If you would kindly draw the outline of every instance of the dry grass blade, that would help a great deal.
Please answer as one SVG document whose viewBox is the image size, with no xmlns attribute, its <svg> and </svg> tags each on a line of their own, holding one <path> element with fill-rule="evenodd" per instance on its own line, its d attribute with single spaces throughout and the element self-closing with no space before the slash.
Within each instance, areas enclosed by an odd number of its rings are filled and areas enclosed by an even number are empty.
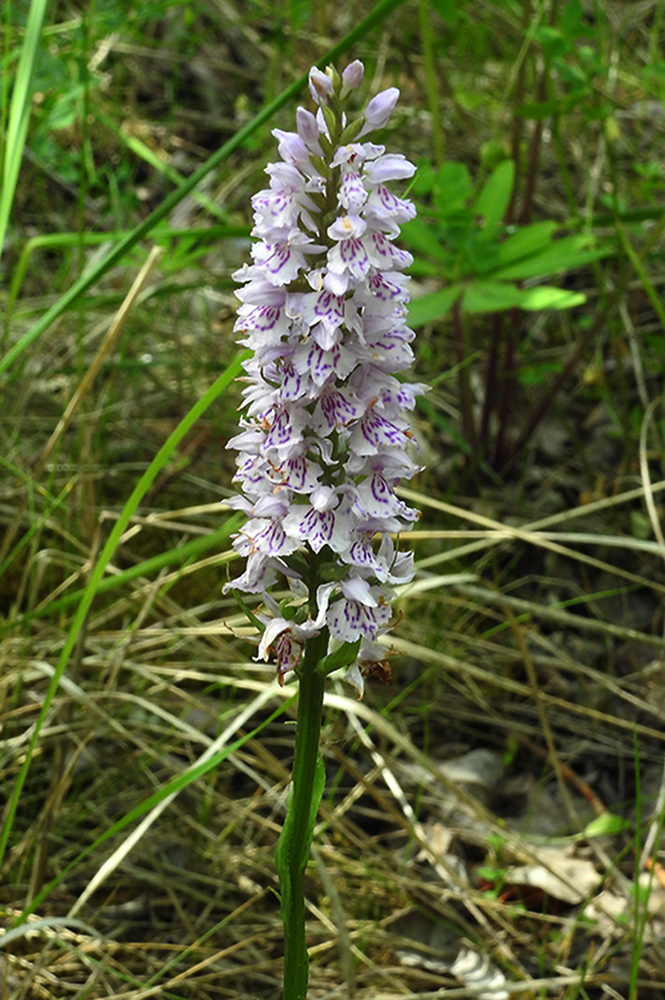
<svg viewBox="0 0 665 1000">
<path fill-rule="evenodd" d="M 153 247 L 138 274 L 109 329 L 96 355 L 68 404 L 64 413 L 47 444 L 34 470 L 35 478 L 39 478 L 44 466 L 48 463 L 60 440 L 90 389 L 104 362 L 116 345 L 123 328 L 148 280 L 163 254 L 163 248 Z"/>
<path fill-rule="evenodd" d="M 174 800 L 179 792 L 174 792 L 165 796 L 148 814 L 97 871 L 68 913 L 68 917 L 75 916 L 92 895 L 117 868 L 146 833 L 161 814 Z M 234 735 L 270 700 L 274 697 L 274 690 L 269 687 L 252 700 L 234 720 L 207 748 L 190 770 L 198 774 L 201 766 L 212 758 L 220 756 L 220 752 Z M 181 777 L 184 781 L 181 788 L 186 788 L 188 775 L 186 770 Z"/>
</svg>

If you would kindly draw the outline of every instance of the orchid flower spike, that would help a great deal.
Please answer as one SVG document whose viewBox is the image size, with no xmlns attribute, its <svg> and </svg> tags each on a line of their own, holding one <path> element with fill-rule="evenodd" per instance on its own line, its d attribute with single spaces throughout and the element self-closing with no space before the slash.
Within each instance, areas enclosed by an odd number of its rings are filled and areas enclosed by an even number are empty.
<svg viewBox="0 0 665 1000">
<path fill-rule="evenodd" d="M 391 626 L 393 586 L 413 578 L 413 555 L 395 547 L 393 536 L 411 528 L 419 515 L 396 496 L 395 487 L 419 471 L 408 413 L 426 387 L 397 378 L 411 367 L 413 333 L 407 325 L 408 277 L 403 273 L 413 259 L 395 243 L 401 225 L 415 216 L 413 203 L 391 192 L 389 183 L 411 177 L 416 168 L 400 153 L 386 153 L 383 146 L 356 139 L 386 124 L 400 95 L 395 87 L 374 96 L 360 116 L 347 120 L 346 106 L 363 79 L 363 64 L 356 60 L 341 73 L 310 70 L 310 90 L 318 112 L 297 109 L 297 132 L 274 131 L 281 160 L 266 167 L 270 186 L 254 196 L 253 260 L 233 276 L 242 286 L 236 293 L 241 303 L 235 328 L 253 355 L 245 363 L 241 432 L 227 444 L 238 451 L 236 476 L 240 492 L 230 503 L 247 514 L 247 522 L 233 541 L 237 553 L 247 559 L 244 573 L 225 588 L 263 596 L 265 633 L 260 643 L 260 658 L 275 657 L 280 681 L 288 670 L 298 670 L 301 648 L 310 636 L 327 632 L 329 654 L 344 648 L 349 680 L 362 690 L 362 673 L 385 672 L 385 651 L 375 640 Z M 282 577 L 303 595 L 285 616 L 268 592 Z"/>
</svg>

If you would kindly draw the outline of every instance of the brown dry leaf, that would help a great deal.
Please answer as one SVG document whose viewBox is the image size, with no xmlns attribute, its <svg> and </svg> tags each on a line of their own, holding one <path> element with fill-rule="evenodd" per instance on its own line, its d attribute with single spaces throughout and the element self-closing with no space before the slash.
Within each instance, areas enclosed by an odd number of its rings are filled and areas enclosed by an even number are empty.
<svg viewBox="0 0 665 1000">
<path fill-rule="evenodd" d="M 619 894 L 611 889 L 603 889 L 584 909 L 584 917 L 595 922 L 597 931 L 608 939 L 625 935 L 628 928 L 633 926 L 635 919 L 635 900 Z M 642 872 L 639 881 L 640 897 L 639 918 L 642 920 L 645 902 L 647 909 L 647 920 L 645 928 L 645 940 L 659 943 L 663 941 L 665 934 L 665 889 L 657 882 L 651 878 L 649 872 Z"/>
<path fill-rule="evenodd" d="M 510 884 L 534 886 L 551 897 L 572 905 L 579 904 L 592 894 L 599 884 L 600 878 L 595 866 L 591 861 L 571 856 L 574 848 L 569 845 L 565 847 L 551 846 L 539 848 L 536 853 L 536 858 L 542 863 L 510 867 L 506 872 L 506 882 Z"/>
</svg>

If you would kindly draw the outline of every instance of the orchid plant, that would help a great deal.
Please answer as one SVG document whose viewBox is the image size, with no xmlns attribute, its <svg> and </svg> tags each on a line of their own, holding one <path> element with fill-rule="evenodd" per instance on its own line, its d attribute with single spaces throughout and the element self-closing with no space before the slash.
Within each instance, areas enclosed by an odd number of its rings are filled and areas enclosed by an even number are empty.
<svg viewBox="0 0 665 1000">
<path fill-rule="evenodd" d="M 277 855 L 285 930 L 284 1000 L 304 999 L 307 986 L 303 880 L 324 779 L 319 747 L 325 676 L 344 666 L 347 678 L 363 694 L 364 675 L 389 673 L 386 648 L 376 640 L 392 626 L 394 585 L 413 579 L 413 553 L 398 550 L 393 538 L 411 527 L 419 515 L 396 496 L 395 487 L 419 470 L 407 413 L 425 388 L 397 377 L 413 365 L 412 332 L 407 326 L 408 278 L 403 272 L 412 262 L 411 255 L 394 245 L 402 224 L 415 216 L 413 202 L 396 196 L 386 185 L 412 176 L 416 168 L 402 155 L 390 153 L 366 138 L 387 124 L 400 93 L 394 86 L 374 96 L 360 115 L 347 117 L 347 104 L 363 78 L 363 63 L 355 60 L 339 75 L 334 68 L 310 70 L 309 85 L 318 112 L 297 108 L 295 133 L 274 129 L 281 161 L 267 165 L 270 187 L 254 196 L 253 262 L 236 273 L 241 303 L 235 328 L 252 353 L 245 365 L 241 431 L 228 445 L 238 451 L 236 479 L 241 491 L 230 503 L 248 516 L 233 546 L 246 560 L 245 571 L 224 589 L 261 596 L 259 659 L 275 659 L 279 683 L 293 670 L 299 679 L 299 712 L 291 792 Z M 280 603 L 270 592 L 280 580 L 288 585 L 288 597 Z"/>
</svg>

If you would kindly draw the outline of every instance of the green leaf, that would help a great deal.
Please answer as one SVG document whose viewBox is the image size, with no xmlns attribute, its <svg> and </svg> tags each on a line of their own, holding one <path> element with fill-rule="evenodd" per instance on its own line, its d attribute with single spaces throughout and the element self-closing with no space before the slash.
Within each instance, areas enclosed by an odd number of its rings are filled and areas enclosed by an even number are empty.
<svg viewBox="0 0 665 1000">
<path fill-rule="evenodd" d="M 454 27 L 457 23 L 461 16 L 461 12 L 457 0 L 431 0 L 432 5 L 437 11 L 440 17 L 447 22 L 449 26 Z"/>
<path fill-rule="evenodd" d="M 492 173 L 478 195 L 474 206 L 476 214 L 482 216 L 485 220 L 484 233 L 488 236 L 493 235 L 504 216 L 509 204 L 514 182 L 515 168 L 512 160 L 504 160 Z"/>
<path fill-rule="evenodd" d="M 520 305 L 521 291 L 512 285 L 491 281 L 475 282 L 468 286 L 464 293 L 463 302 L 464 311 L 468 313 L 481 313 L 501 311 Z"/>
<path fill-rule="evenodd" d="M 562 33 L 569 38 L 574 39 L 584 38 L 593 40 L 594 34 L 592 26 L 586 22 L 586 13 L 581 0 L 569 0 L 560 16 L 559 23 L 559 27 Z"/>
<path fill-rule="evenodd" d="M 317 669 L 325 674 L 329 673 L 344 666 L 348 666 L 354 662 L 357 656 L 360 645 L 360 639 L 353 642 L 343 642 L 337 649 L 322 660 Z"/>
<path fill-rule="evenodd" d="M 483 229 L 475 227 L 469 233 L 464 245 L 460 250 L 461 260 L 459 261 L 460 273 L 471 278 L 483 278 L 494 274 L 499 261 L 499 245 L 494 237 Z"/>
<path fill-rule="evenodd" d="M 586 301 L 586 297 L 583 293 L 570 291 L 550 286 L 542 285 L 527 289 L 521 289 L 519 307 L 529 311 L 538 311 L 547 309 L 558 310 L 571 308 L 581 305 Z"/>
<path fill-rule="evenodd" d="M 444 317 L 449 311 L 462 292 L 462 285 L 454 284 L 442 290 L 416 298 L 409 304 L 409 327 L 416 328 Z"/>
<path fill-rule="evenodd" d="M 561 111 L 562 105 L 562 101 L 558 100 L 551 100 L 543 102 L 526 102 L 520 106 L 518 113 L 524 119 L 535 121 L 543 121 L 551 117 Z"/>
<path fill-rule="evenodd" d="M 467 287 L 464 294 L 463 307 L 467 313 L 482 313 L 503 311 L 515 307 L 529 311 L 538 311 L 546 309 L 565 309 L 580 305 L 585 301 L 585 296 L 581 293 L 544 285 L 526 289 L 519 288 L 512 284 L 498 281 L 477 281 Z"/>
<path fill-rule="evenodd" d="M 439 171 L 436 183 L 437 204 L 443 217 L 455 212 L 469 200 L 473 192 L 471 177 L 467 168 L 464 164 L 453 162 L 445 162 Z"/>
<path fill-rule="evenodd" d="M 563 58 L 570 52 L 571 48 L 569 43 L 556 28 L 545 25 L 541 25 L 535 29 L 534 36 L 535 40 L 541 45 L 545 54 L 550 60 L 554 60 L 558 58 Z"/>
<path fill-rule="evenodd" d="M 409 187 L 409 193 L 413 196 L 420 198 L 431 193 L 436 183 L 436 176 L 432 165 L 430 161 L 420 157 L 416 162 L 417 170 L 413 178 Z"/>
<path fill-rule="evenodd" d="M 425 255 L 445 266 L 450 266 L 450 253 L 446 246 L 441 242 L 441 238 L 434 227 L 426 223 L 421 219 L 413 219 L 404 225 L 402 229 L 401 242 L 411 250 L 416 256 Z"/>
<path fill-rule="evenodd" d="M 598 816 L 584 827 L 584 835 L 588 838 L 592 838 L 602 836 L 612 836 L 624 831 L 630 826 L 630 821 L 622 817 L 609 813 L 605 813 Z"/>
<path fill-rule="evenodd" d="M 531 225 L 518 230 L 507 238 L 501 245 L 499 256 L 500 265 L 505 266 L 525 258 L 529 259 L 535 254 L 540 253 L 550 245 L 552 237 L 557 228 L 557 222 L 547 221 Z"/>
<path fill-rule="evenodd" d="M 551 275 L 576 268 L 606 256 L 611 252 L 609 248 L 583 249 L 589 242 L 589 237 L 582 235 L 574 235 L 556 240 L 544 249 L 513 263 L 498 267 L 493 273 L 495 277 L 514 280 Z M 500 254 L 500 259 L 504 256 Z"/>
</svg>

